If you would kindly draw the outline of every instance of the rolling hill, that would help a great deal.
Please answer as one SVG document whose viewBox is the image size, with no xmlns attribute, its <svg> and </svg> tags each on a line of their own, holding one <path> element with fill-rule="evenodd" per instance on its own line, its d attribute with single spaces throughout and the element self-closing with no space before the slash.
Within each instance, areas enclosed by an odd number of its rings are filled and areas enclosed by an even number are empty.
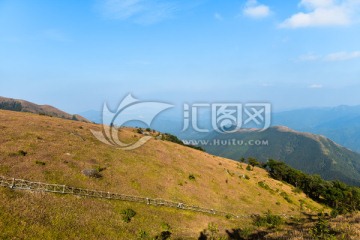
<svg viewBox="0 0 360 240">
<path fill-rule="evenodd" d="M 218 226 L 219 235 L 231 237 L 235 229 L 251 226 L 251 215 L 260 214 L 270 210 L 275 214 L 285 214 L 301 217 L 299 208 L 309 214 L 322 210 L 322 206 L 308 198 L 302 193 L 295 193 L 293 187 L 270 178 L 265 170 L 256 167 L 253 171 L 247 171 L 245 164 L 215 156 L 170 142 L 153 138 L 143 146 L 132 151 L 126 151 L 101 143 L 91 134 L 90 129 L 101 130 L 101 125 L 76 121 L 72 121 L 35 114 L 0 110 L 0 175 L 4 176 L 104 191 L 174 201 L 249 217 L 230 218 L 214 215 L 107 199 L 89 198 L 77 196 L 14 190 L 0 187 L 0 238 L 53 239 L 136 239 L 140 235 L 155 236 L 166 229 L 170 229 L 173 239 L 197 239 L 202 231 L 208 228 L 210 223 Z M 142 136 L 133 128 L 121 128 L 120 137 L 125 141 L 135 141 Z M 135 216 L 128 224 L 122 220 L 122 211 L 130 208 L 136 212 Z M 100 177 L 94 178 L 84 175 L 84 170 L 94 169 L 99 171 Z"/>
<path fill-rule="evenodd" d="M 214 139 L 223 140 L 231 140 L 233 139 L 240 140 L 240 144 L 218 145 L 214 144 L 201 146 L 208 152 L 215 155 L 237 160 L 243 157 L 254 157 L 263 162 L 271 158 L 281 160 L 295 168 L 311 174 L 318 174 L 328 180 L 340 180 L 351 185 L 360 186 L 360 154 L 354 152 L 337 144 L 326 137 L 309 133 L 298 132 L 286 127 L 272 127 L 262 132 L 254 130 L 242 130 L 236 133 L 230 134 L 213 134 L 207 138 L 212 143 Z M 255 140 L 264 141 L 264 143 L 256 144 Z"/>
<path fill-rule="evenodd" d="M 66 119 L 86 122 L 90 122 L 90 121 L 83 117 L 77 114 L 72 115 L 58 109 L 49 105 L 39 105 L 23 100 L 9 98 L 1 97 L 0 95 L 0 109 L 14 111 L 23 112 L 27 112 L 54 117 Z"/>
</svg>

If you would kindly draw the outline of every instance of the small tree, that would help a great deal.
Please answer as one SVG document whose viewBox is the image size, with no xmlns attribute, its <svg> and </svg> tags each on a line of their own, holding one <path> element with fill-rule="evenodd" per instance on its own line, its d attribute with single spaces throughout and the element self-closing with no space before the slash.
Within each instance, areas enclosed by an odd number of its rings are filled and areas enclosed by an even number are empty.
<svg viewBox="0 0 360 240">
<path fill-rule="evenodd" d="M 260 165 L 260 161 L 259 163 L 255 158 L 250 157 L 249 159 L 248 157 L 248 162 L 254 169 L 255 166 L 259 166 Z"/>
</svg>

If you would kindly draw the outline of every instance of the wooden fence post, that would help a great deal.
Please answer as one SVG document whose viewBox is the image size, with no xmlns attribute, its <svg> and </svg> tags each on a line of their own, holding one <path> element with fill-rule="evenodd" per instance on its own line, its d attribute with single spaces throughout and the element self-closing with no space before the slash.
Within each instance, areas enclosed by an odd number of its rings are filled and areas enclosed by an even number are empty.
<svg viewBox="0 0 360 240">
<path fill-rule="evenodd" d="M 10 188 L 13 189 L 15 186 L 15 178 L 12 179 L 12 184 Z"/>
</svg>

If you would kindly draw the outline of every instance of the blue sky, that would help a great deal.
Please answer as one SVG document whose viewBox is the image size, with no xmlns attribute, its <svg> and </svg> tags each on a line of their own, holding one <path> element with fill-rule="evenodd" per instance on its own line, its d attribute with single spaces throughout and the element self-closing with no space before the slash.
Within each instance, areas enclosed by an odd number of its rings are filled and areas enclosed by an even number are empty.
<svg viewBox="0 0 360 240">
<path fill-rule="evenodd" d="M 280 110 L 312 106 L 359 105 L 360 99 L 360 0 L 229 0 L 225 1 L 207 0 L 91 0 L 85 1 L 63 0 L 0 0 L 0 96 L 24 99 L 41 104 L 50 104 L 72 113 L 100 108 L 106 100 L 114 108 L 128 92 L 142 100 L 158 100 L 179 105 L 185 102 L 213 102 L 217 101 L 234 102 L 271 102 L 275 110 Z"/>
</svg>

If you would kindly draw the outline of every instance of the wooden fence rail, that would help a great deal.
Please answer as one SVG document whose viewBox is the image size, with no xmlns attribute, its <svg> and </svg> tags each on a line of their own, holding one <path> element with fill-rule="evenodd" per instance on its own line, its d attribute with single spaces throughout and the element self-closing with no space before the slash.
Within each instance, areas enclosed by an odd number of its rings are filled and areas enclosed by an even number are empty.
<svg viewBox="0 0 360 240">
<path fill-rule="evenodd" d="M 0 186 L 5 187 L 12 189 L 35 191 L 52 192 L 52 193 L 67 194 L 89 197 L 111 199 L 132 202 L 143 203 L 148 205 L 159 206 L 163 206 L 182 210 L 186 210 L 210 214 L 222 216 L 232 218 L 245 218 L 252 217 L 249 215 L 243 215 L 235 214 L 219 211 L 212 209 L 203 208 L 198 206 L 188 205 L 184 203 L 180 202 L 174 202 L 161 199 L 154 199 L 150 198 L 127 195 L 115 193 L 93 190 L 78 188 L 65 185 L 43 183 L 41 182 L 34 182 L 22 179 L 9 178 L 0 176 Z M 282 217 L 287 217 L 284 213 Z"/>
</svg>

